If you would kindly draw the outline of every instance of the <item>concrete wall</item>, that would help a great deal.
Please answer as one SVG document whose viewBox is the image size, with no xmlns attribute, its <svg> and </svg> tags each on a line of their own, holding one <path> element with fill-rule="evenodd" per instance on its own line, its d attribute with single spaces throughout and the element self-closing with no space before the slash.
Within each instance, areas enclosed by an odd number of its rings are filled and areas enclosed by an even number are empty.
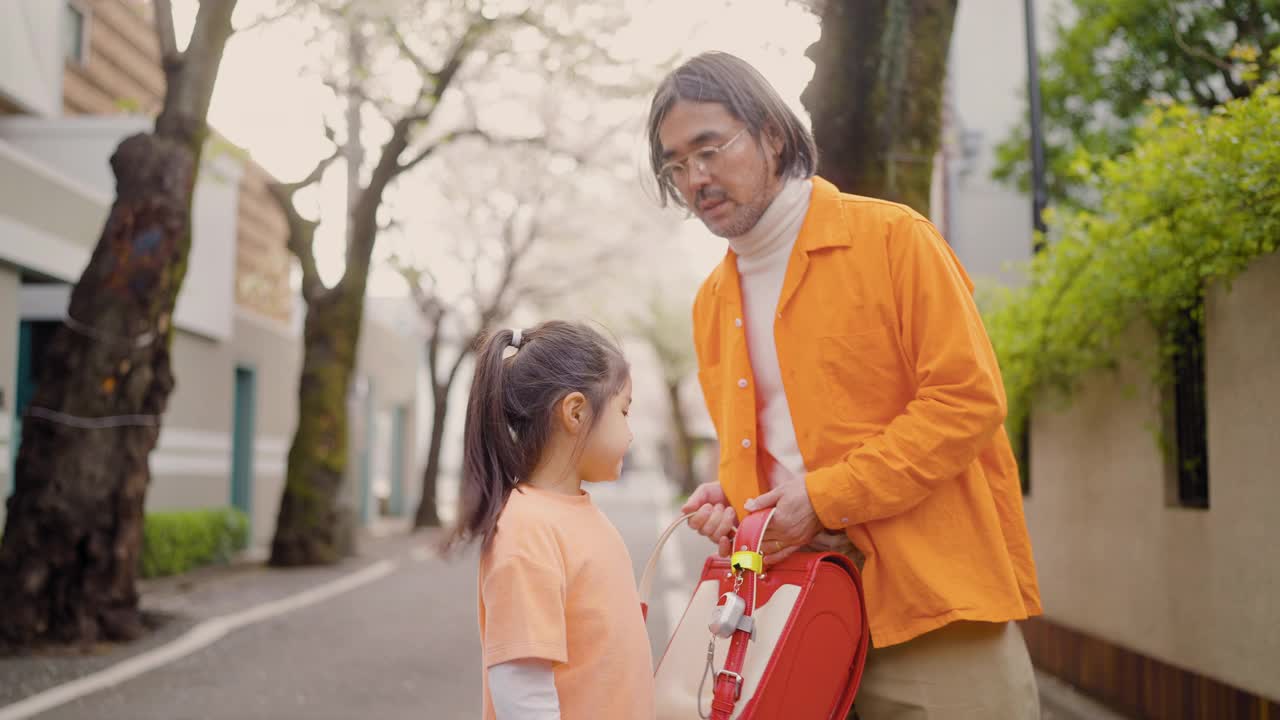
<svg viewBox="0 0 1280 720">
<path fill-rule="evenodd" d="M 47 0 L 10 0 L 0 4 L 0 95 L 25 112 L 46 116 L 57 115 L 61 107 L 63 58 L 61 25 L 64 20 L 64 3 Z"/>
<path fill-rule="evenodd" d="M 159 443 L 149 460 L 153 476 L 147 499 L 148 510 L 224 507 L 230 503 L 231 429 L 233 386 L 231 355 L 225 344 L 180 331 L 175 337 L 172 349 L 176 386 L 169 399 Z"/>
<path fill-rule="evenodd" d="M 46 276 L 74 282 L 87 262 L 109 210 L 111 196 L 53 168 L 5 140 L 12 120 L 4 118 L 0 120 L 0 261 L 32 270 Z"/>
<path fill-rule="evenodd" d="M 947 238 L 971 275 L 979 282 L 1021 283 L 1016 264 L 1030 259 L 1032 242 L 1031 202 L 1029 196 L 991 178 L 995 148 L 1028 113 L 1024 90 L 1026 83 L 1026 42 L 1022 4 L 983 0 L 958 4 L 949 60 L 947 126 L 944 133 L 944 149 L 947 156 L 945 182 Z M 1047 49 L 1051 0 L 1035 0 L 1040 53 Z"/>
<path fill-rule="evenodd" d="M 134 115 L 105 118 L 85 117 L 54 119 L 8 118 L 0 123 L 0 135 L 44 167 L 51 188 L 37 194 L 26 179 L 23 184 L 0 173 L 0 182 L 33 196 L 24 203 L 40 220 L 61 223 L 48 229 L 49 234 L 80 239 L 78 260 L 54 277 L 68 281 L 76 280 L 89 259 L 114 193 L 115 181 L 109 166 L 109 158 L 124 137 L 147 129 L 151 121 Z M 181 329 L 224 340 L 230 338 L 235 287 L 238 206 L 243 163 L 228 153 L 216 151 L 216 144 L 207 149 L 198 178 L 193 199 L 193 225 L 190 271 L 184 281 L 175 313 L 175 321 Z M 72 227 L 61 227 L 76 216 L 60 211 L 72 191 L 82 185 L 95 197 L 105 199 L 98 216 Z M 41 224 L 34 219 L 27 222 L 27 227 L 37 227 Z M 21 208 L 15 207 L 12 212 L 20 219 Z M 76 178 L 73 184 L 62 178 Z M 6 244 L 0 239 L 0 253 Z"/>
<path fill-rule="evenodd" d="M 1280 503 L 1280 328 L 1275 311 L 1280 305 L 1280 257 L 1278 253 L 1258 261 L 1229 288 L 1215 288 L 1207 298 L 1207 386 L 1210 507 L 1205 511 L 1168 506 L 1168 468 L 1154 431 L 1161 426 L 1159 393 L 1151 387 L 1146 369 L 1136 362 L 1123 362 L 1117 372 L 1100 372 L 1089 379 L 1067 408 L 1037 407 L 1032 426 L 1032 491 L 1025 504 L 1048 618 L 1166 662 L 1270 698 L 1280 698 L 1280 567 L 1273 550 L 1280 546 L 1280 526 L 1275 519 Z M 1151 332 L 1136 332 L 1130 341 L 1150 346 Z"/>
<path fill-rule="evenodd" d="M 361 452 L 367 449 L 370 454 L 372 482 L 403 482 L 406 513 L 412 513 L 420 496 L 421 469 L 418 459 L 425 461 L 425 452 L 421 455 L 415 452 L 417 429 L 418 370 L 422 355 L 422 341 L 370 312 L 366 312 L 358 352 L 354 386 L 351 401 L 351 440 L 348 473 L 348 497 L 354 509 L 359 510 L 361 493 L 360 462 Z M 404 470 L 404 478 L 391 478 L 391 417 L 398 406 L 406 409 L 405 438 L 401 466 Z M 367 418 L 365 391 L 372 392 L 372 418 Z M 376 516 L 376 501 L 372 496 L 366 519 Z M 366 423 L 369 419 L 373 422 L 372 433 Z"/>
<path fill-rule="evenodd" d="M 153 480 L 147 499 L 148 510 L 225 507 L 231 503 L 232 438 L 234 429 L 235 368 L 250 367 L 256 374 L 255 438 L 251 502 L 251 525 L 254 545 L 266 546 L 273 532 L 286 470 L 288 449 L 296 421 L 298 375 L 300 364 L 300 339 L 288 327 L 239 311 L 235 319 L 235 334 L 232 343 L 221 343 L 183 332 L 175 338 L 174 357 L 177 385 L 171 397 L 160 442 L 151 457 Z"/>
<path fill-rule="evenodd" d="M 236 313 L 235 338 L 232 351 L 235 365 L 253 368 L 256 375 L 255 441 L 252 504 L 252 526 L 255 543 L 264 547 L 268 545 L 274 530 L 287 470 L 287 456 L 296 426 L 298 402 L 298 377 L 300 372 L 302 351 L 301 338 L 293 328 L 249 312 L 240 311 Z"/>
</svg>

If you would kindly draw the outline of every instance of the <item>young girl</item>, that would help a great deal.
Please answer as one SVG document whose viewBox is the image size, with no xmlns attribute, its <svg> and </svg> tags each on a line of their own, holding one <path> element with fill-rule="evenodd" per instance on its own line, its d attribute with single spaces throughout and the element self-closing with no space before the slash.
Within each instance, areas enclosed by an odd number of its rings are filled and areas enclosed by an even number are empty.
<svg viewBox="0 0 1280 720">
<path fill-rule="evenodd" d="M 631 388 L 629 367 L 618 348 L 587 326 L 549 321 L 528 331 L 500 330 L 485 337 L 480 348 L 465 422 L 463 494 L 464 510 L 452 542 L 480 541 L 482 549 L 479 571 L 479 620 L 484 662 L 484 718 L 529 720 L 605 718 L 651 720 L 654 716 L 651 656 L 629 554 L 619 534 L 582 488 L 584 483 L 615 481 L 632 438 L 627 419 Z"/>
</svg>

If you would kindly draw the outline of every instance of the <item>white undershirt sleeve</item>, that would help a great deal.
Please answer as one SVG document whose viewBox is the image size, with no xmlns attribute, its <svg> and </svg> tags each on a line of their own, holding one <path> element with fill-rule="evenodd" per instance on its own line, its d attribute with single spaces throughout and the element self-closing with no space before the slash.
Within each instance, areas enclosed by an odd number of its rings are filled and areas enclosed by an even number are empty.
<svg viewBox="0 0 1280 720">
<path fill-rule="evenodd" d="M 488 668 L 488 686 L 498 720 L 560 720 L 560 711 L 553 669 L 551 661 L 537 658 L 524 658 L 498 664 Z"/>
</svg>

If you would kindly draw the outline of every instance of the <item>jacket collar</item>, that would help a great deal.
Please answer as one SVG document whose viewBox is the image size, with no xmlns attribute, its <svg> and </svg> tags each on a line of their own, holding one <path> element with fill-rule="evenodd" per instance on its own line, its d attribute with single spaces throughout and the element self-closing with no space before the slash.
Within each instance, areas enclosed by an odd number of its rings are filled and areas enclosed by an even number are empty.
<svg viewBox="0 0 1280 720">
<path fill-rule="evenodd" d="M 812 178 L 813 184 L 808 211 L 796 242 L 796 250 L 793 255 L 800 252 L 807 254 L 824 248 L 849 246 L 852 242 L 844 222 L 840 191 L 831 183 L 816 175 Z M 714 272 L 711 288 L 718 294 L 721 290 L 724 278 L 728 276 L 736 277 L 736 255 L 730 248 L 721 263 Z"/>
</svg>

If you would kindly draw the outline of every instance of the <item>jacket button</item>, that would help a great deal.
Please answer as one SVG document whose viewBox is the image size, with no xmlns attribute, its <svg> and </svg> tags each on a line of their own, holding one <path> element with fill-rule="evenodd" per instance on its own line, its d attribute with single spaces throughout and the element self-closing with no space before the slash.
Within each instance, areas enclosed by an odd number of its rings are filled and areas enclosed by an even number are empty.
<svg viewBox="0 0 1280 720">
<path fill-rule="evenodd" d="M 742 446 L 744 449 L 752 447 L 751 446 L 751 440 L 745 437 L 742 441 Z"/>
<path fill-rule="evenodd" d="M 742 319 L 740 317 L 734 319 L 734 323 L 736 327 L 742 327 L 743 323 Z"/>
<path fill-rule="evenodd" d="M 738 386 L 744 389 L 748 387 L 748 382 L 746 378 L 742 378 L 738 380 Z"/>
</svg>

